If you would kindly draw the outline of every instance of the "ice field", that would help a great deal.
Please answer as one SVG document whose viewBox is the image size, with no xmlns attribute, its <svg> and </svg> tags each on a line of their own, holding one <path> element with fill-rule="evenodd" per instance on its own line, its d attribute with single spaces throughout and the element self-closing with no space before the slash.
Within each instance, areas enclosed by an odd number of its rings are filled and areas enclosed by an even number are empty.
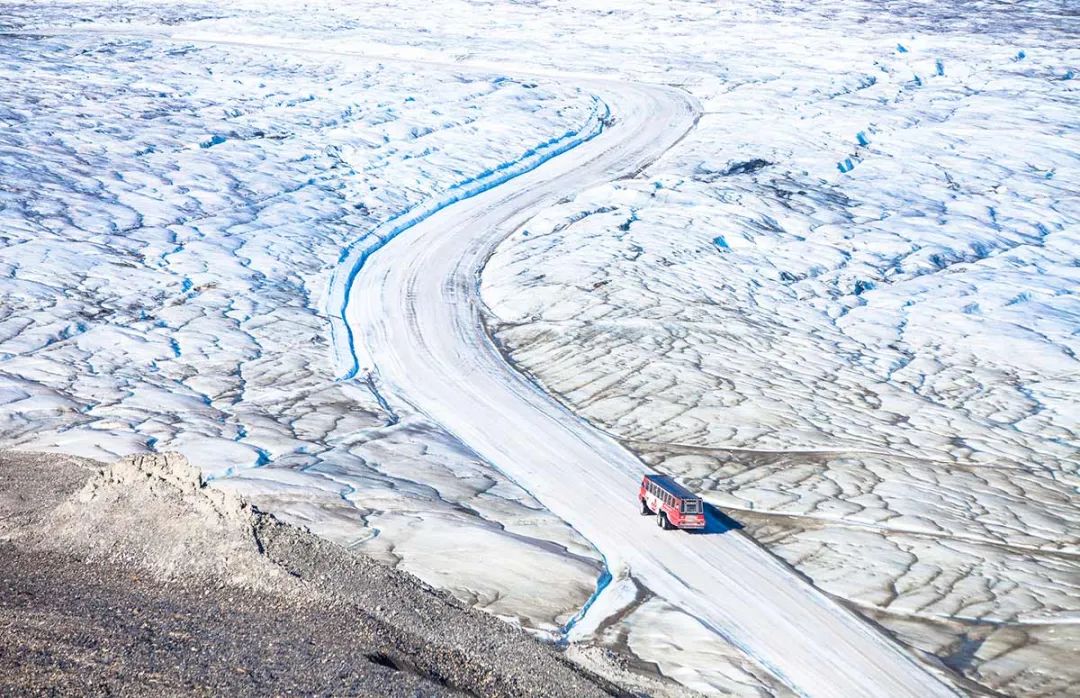
<svg viewBox="0 0 1080 698">
<path fill-rule="evenodd" d="M 436 95 L 424 79 L 386 65 L 351 68 L 337 60 L 301 61 L 240 49 L 92 38 L 5 41 L 3 191 L 3 431 L 5 443 L 22 448 L 62 450 L 106 459 L 144 449 L 181 450 L 212 475 L 270 499 L 318 531 L 453 589 L 470 602 L 555 632 L 590 594 L 598 572 L 595 552 L 526 494 L 432 425 L 387 413 L 367 385 L 336 381 L 325 307 L 330 275 L 348 250 L 374 247 L 377 224 L 445 193 L 448 188 L 589 121 L 594 104 L 574 91 L 491 79 L 451 78 Z M 528 592 L 514 583 L 522 569 L 552 569 L 552 583 Z M 424 563 L 432 547 L 446 553 L 448 532 L 465 555 L 453 565 Z M 516 562 L 492 572 L 482 560 L 493 556 Z M 471 151 L 480 142 L 487 152 L 477 161 Z"/>
<path fill-rule="evenodd" d="M 1079 691 L 1080 603 L 1078 346 L 1080 269 L 1077 109 L 1080 21 L 1069 3 L 514 3 L 297 4 L 0 3 L 0 263 L 0 445 L 107 458 L 142 450 L 181 450 L 217 480 L 314 531 L 390 563 L 554 641 L 613 650 L 648 690 L 787 696 L 792 685 L 740 641 L 721 638 L 631 574 L 617 577 L 578 619 L 617 554 L 550 510 L 559 509 L 409 400 L 388 390 L 363 348 L 342 352 L 343 306 L 369 255 L 425 220 L 441 225 L 457 200 L 522 185 L 514 177 L 571 155 L 607 126 L 615 138 L 624 115 L 589 85 L 593 77 L 678 86 L 701 104 L 694 127 L 655 163 L 613 181 L 585 179 L 507 233 L 477 281 L 488 327 L 511 363 L 567 407 L 651 466 L 677 476 L 832 600 L 863 615 L 960 691 L 1063 696 Z"/>
<path fill-rule="evenodd" d="M 899 36 L 894 43 L 844 41 L 844 59 L 794 50 L 792 38 L 759 51 L 760 70 L 741 65 L 737 86 L 708 97 L 698 129 L 641 178 L 589 190 L 524 226 L 504 244 L 484 273 L 484 296 L 500 323 L 496 333 L 515 361 L 565 402 L 665 471 L 682 477 L 825 590 L 863 610 L 911 645 L 935 654 L 961 675 L 1005 692 L 1059 694 L 1074 691 L 1079 678 L 1068 659 L 1080 640 L 1075 623 L 1080 599 L 1077 537 L 1078 387 L 1078 234 L 1076 92 L 1071 76 L 1079 54 L 1050 35 L 1043 46 L 1034 38 Z"/>
</svg>

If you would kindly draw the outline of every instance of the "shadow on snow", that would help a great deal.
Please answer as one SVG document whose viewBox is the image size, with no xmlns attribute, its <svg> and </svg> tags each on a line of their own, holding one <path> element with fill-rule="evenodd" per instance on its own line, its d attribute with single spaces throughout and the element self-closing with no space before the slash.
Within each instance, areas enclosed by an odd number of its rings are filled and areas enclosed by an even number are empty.
<svg viewBox="0 0 1080 698">
<path fill-rule="evenodd" d="M 728 531 L 742 529 L 743 525 L 720 510 L 716 507 L 708 503 L 703 502 L 704 511 L 706 520 L 706 525 L 703 529 L 693 530 L 689 530 L 686 532 L 696 535 L 722 534 Z"/>
</svg>

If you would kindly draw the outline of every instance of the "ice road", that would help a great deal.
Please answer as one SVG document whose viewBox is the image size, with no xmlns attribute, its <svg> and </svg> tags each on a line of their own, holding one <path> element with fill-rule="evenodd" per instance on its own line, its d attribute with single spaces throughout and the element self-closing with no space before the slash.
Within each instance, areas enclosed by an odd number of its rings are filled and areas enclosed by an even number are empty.
<svg viewBox="0 0 1080 698">
<path fill-rule="evenodd" d="M 661 531 L 637 510 L 634 491 L 645 466 L 613 440 L 569 412 L 508 364 L 485 330 L 483 308 L 478 289 L 479 271 L 497 243 L 545 206 L 586 187 L 633 173 L 660 155 L 691 128 L 699 108 L 689 96 L 670 88 L 596 81 L 588 85 L 610 108 L 614 124 L 595 137 L 525 174 L 436 212 L 404 231 L 367 259 L 348 284 L 345 317 L 350 332 L 337 334 L 339 354 L 355 354 L 356 369 L 373 372 L 383 394 L 430 416 L 523 486 L 599 548 L 614 575 L 629 568 L 645 584 L 745 650 L 797 692 L 808 696 L 949 695 L 951 691 L 901 648 L 846 609 L 826 597 L 737 530 L 724 531 L 714 522 L 712 534 L 696 535 Z"/>
</svg>

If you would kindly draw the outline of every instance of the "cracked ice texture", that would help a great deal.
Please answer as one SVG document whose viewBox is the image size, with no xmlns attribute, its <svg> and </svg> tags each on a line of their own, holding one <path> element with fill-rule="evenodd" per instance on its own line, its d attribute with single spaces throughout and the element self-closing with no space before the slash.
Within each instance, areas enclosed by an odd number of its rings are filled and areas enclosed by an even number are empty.
<svg viewBox="0 0 1080 698">
<path fill-rule="evenodd" d="M 323 291 L 345 246 L 371 244 L 370 231 L 384 220 L 587 120 L 592 99 L 572 89 L 444 73 L 439 80 L 382 64 L 151 40 L 87 37 L 5 39 L 0 51 L 0 439 L 5 447 L 59 450 L 107 459 L 144 449 L 181 450 L 225 487 L 242 489 L 267 508 L 438 584 L 470 603 L 542 631 L 555 634 L 592 592 L 599 569 L 598 556 L 586 542 L 519 488 L 418 414 L 388 415 L 365 385 L 335 381 L 329 356 Z M 519 584 L 524 569 L 549 569 L 552 581 L 540 589 Z M 506 559 L 497 573 L 483 567 L 482 560 Z"/>
<path fill-rule="evenodd" d="M 1075 114 L 1078 102 L 1069 67 L 1080 60 L 1064 26 L 1050 29 L 1034 10 L 1013 26 L 1020 35 L 1002 39 L 1009 12 L 984 36 L 966 32 L 876 37 L 845 27 L 844 13 L 830 20 L 814 19 L 819 3 L 801 16 L 811 27 L 718 20 L 712 28 L 753 54 L 715 56 L 724 84 L 698 72 L 708 51 L 669 61 L 703 101 L 705 112 L 695 132 L 639 177 L 585 191 L 526 224 L 502 245 L 485 270 L 483 290 L 497 336 L 518 364 L 568 405 L 642 454 L 646 462 L 683 479 L 822 588 L 865 612 L 914 646 L 939 655 L 957 675 L 1012 694 L 1075 693 L 1080 677 L 1065 655 L 1080 642 L 1080 537 L 1076 468 L 1080 446 L 1078 361 L 1080 239 Z"/>
<path fill-rule="evenodd" d="M 633 2 L 440 3 L 435 21 L 428 3 L 335 3 L 307 3 L 303 22 L 264 3 L 136 5 L 81 3 L 43 14 L 35 4 L 14 5 L 1 22 L 30 28 L 103 17 L 122 26 L 148 16 L 210 34 L 313 35 L 325 46 L 521 67 L 596 72 L 684 85 L 706 103 L 699 131 L 643 177 L 583 194 L 527 228 L 534 241 L 512 240 L 488 271 L 486 297 L 507 323 L 500 333 L 522 364 L 593 421 L 612 430 L 651 462 L 685 477 L 828 591 L 844 597 L 910 644 L 937 654 L 963 677 L 1015 694 L 1076 693 L 1075 632 L 1076 387 L 1070 352 L 1076 324 L 1075 129 L 1076 18 L 1069 2 Z M 332 437 L 384 418 L 360 389 L 325 400 L 301 422 Z M 340 483 L 328 478 L 323 498 L 288 494 L 274 489 L 333 535 L 359 537 Z M 699 686 L 720 662 L 670 651 L 645 625 L 633 647 L 642 657 L 663 658 L 665 670 Z M 631 613 L 603 633 L 613 644 L 633 626 Z M 245 471 L 255 480 L 274 469 Z"/>
</svg>

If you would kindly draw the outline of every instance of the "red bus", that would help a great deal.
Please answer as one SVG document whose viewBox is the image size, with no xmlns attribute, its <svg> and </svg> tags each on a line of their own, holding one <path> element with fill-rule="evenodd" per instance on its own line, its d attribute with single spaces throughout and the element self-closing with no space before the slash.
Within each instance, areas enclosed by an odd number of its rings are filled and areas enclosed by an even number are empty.
<svg viewBox="0 0 1080 698">
<path fill-rule="evenodd" d="M 658 526 L 665 530 L 674 528 L 693 529 L 700 529 L 705 527 L 704 509 L 702 500 L 668 476 L 656 474 L 645 474 L 639 490 L 639 498 L 642 516 L 656 514 Z"/>
</svg>

